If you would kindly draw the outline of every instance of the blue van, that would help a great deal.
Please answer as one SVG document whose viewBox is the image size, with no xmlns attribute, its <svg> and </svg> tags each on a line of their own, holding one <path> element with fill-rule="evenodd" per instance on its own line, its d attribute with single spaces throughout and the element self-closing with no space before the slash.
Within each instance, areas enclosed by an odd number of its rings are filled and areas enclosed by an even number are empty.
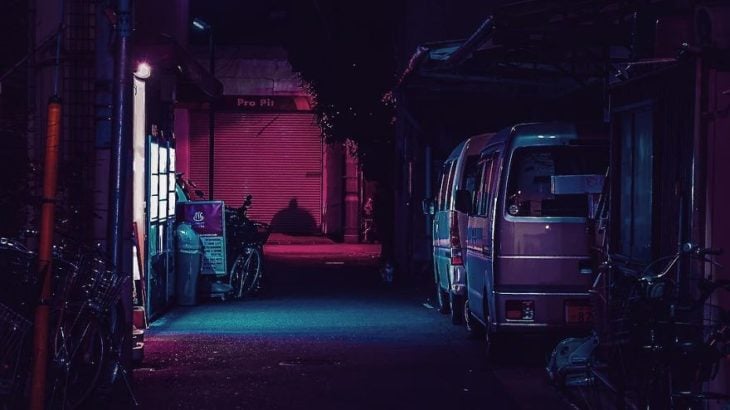
<svg viewBox="0 0 730 410">
<path fill-rule="evenodd" d="M 469 171 L 475 169 L 479 161 L 479 155 L 485 143 L 494 134 L 482 134 L 466 139 L 456 146 L 444 162 L 439 178 L 439 188 L 435 200 L 426 200 L 424 207 L 426 212 L 433 215 L 432 234 L 434 276 L 438 310 L 444 314 L 451 313 L 451 321 L 455 324 L 461 324 L 463 320 L 463 307 L 466 294 L 466 278 L 464 262 L 466 247 L 467 208 L 475 187 L 475 173 Z"/>
</svg>

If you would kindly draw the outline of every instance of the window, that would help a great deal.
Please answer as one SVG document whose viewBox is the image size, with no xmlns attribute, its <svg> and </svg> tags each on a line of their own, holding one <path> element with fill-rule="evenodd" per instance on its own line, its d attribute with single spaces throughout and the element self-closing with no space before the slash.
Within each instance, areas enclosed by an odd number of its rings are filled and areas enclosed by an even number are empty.
<svg viewBox="0 0 730 410">
<path fill-rule="evenodd" d="M 449 161 L 444 164 L 441 175 L 440 187 L 437 204 L 437 210 L 448 210 L 451 200 L 451 194 L 455 169 L 455 161 Z"/>
<path fill-rule="evenodd" d="M 471 192 L 475 191 L 477 182 L 479 167 L 479 156 L 469 156 L 466 161 L 464 173 L 464 177 L 462 180 L 461 189 L 465 189 Z"/>
<path fill-rule="evenodd" d="M 466 162 L 464 172 L 460 189 L 467 190 L 471 196 L 472 209 L 475 209 L 475 192 L 477 191 L 480 167 L 479 159 L 478 155 L 468 156 Z"/>
<path fill-rule="evenodd" d="M 486 158 L 482 163 L 482 175 L 480 183 L 480 194 L 478 200 L 477 214 L 481 216 L 488 216 L 489 205 L 492 203 L 495 193 L 492 191 L 497 189 L 496 185 L 497 179 L 496 162 L 496 155 L 493 155 Z"/>
<path fill-rule="evenodd" d="M 551 188 L 552 176 L 565 175 L 604 175 L 608 165 L 608 147 L 584 146 L 542 146 L 518 148 L 513 154 L 508 184 L 506 210 L 509 215 L 523 217 L 588 217 L 589 198 L 587 194 L 554 194 Z"/>
<path fill-rule="evenodd" d="M 632 259 L 647 261 L 651 258 L 652 204 L 653 169 L 652 159 L 653 149 L 652 139 L 653 135 L 652 114 L 651 107 L 647 106 L 637 111 L 623 112 L 618 115 L 618 128 L 620 143 L 620 169 L 617 170 L 619 174 L 619 236 L 622 240 L 617 244 L 619 253 Z"/>
</svg>

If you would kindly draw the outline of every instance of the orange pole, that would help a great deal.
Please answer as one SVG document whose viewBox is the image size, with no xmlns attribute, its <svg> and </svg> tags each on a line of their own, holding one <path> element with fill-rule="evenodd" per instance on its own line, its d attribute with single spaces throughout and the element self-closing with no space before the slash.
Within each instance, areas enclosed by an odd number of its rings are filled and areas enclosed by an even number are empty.
<svg viewBox="0 0 730 410">
<path fill-rule="evenodd" d="M 52 282 L 52 254 L 57 183 L 60 133 L 61 109 L 60 99 L 53 97 L 49 100 L 48 109 L 47 134 L 44 168 L 43 195 L 41 210 L 41 223 L 39 229 L 40 237 L 38 255 L 38 269 L 39 275 L 42 280 L 42 288 L 39 302 L 36 308 L 34 326 L 33 367 L 30 403 L 30 410 L 43 410 L 45 406 L 49 339 L 49 315 L 50 311 L 49 300 L 51 296 Z"/>
</svg>

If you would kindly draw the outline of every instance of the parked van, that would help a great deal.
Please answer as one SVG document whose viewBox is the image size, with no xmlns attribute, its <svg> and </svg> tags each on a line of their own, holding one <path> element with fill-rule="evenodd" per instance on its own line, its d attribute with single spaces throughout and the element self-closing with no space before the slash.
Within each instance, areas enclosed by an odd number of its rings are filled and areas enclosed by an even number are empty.
<svg viewBox="0 0 730 410">
<path fill-rule="evenodd" d="M 479 158 L 476 182 L 477 186 L 469 211 L 465 258 L 467 295 L 464 311 L 467 327 L 473 334 L 484 332 L 489 348 L 500 333 L 590 328 L 591 310 L 588 291 L 592 278 L 587 221 L 601 190 L 608 165 L 608 139 L 601 135 L 581 135 L 571 123 L 533 123 L 516 125 L 501 131 L 485 142 Z"/>
<path fill-rule="evenodd" d="M 438 309 L 442 314 L 451 313 L 451 319 L 454 324 L 462 323 L 464 302 L 466 294 L 464 260 L 466 242 L 467 212 L 472 193 L 476 186 L 475 173 L 467 170 L 475 169 L 479 161 L 479 156 L 484 144 L 493 134 L 485 134 L 469 138 L 456 146 L 445 161 L 439 179 L 439 189 L 435 200 L 426 200 L 425 207 L 432 210 L 433 219 L 432 230 L 434 274 Z"/>
</svg>

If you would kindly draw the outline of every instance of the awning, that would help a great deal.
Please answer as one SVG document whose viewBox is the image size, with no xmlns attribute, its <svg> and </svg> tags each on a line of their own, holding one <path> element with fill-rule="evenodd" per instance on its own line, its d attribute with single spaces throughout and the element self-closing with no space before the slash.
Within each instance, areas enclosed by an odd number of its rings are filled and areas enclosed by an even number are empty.
<svg viewBox="0 0 730 410">
<path fill-rule="evenodd" d="M 624 68 L 629 67 L 639 72 L 677 61 L 673 56 L 658 58 L 654 56 L 654 33 L 637 33 L 637 27 L 644 19 L 648 25 L 639 28 L 651 31 L 657 24 L 656 9 L 649 9 L 644 17 L 639 16 L 637 6 L 623 2 L 600 0 L 588 0 L 580 2 L 551 2 L 529 1 L 507 2 L 495 8 L 492 16 L 487 17 L 469 38 L 463 40 L 426 43 L 419 46 L 397 84 L 396 91 L 422 96 L 430 92 L 441 95 L 476 94 L 513 101 L 551 101 L 571 95 L 591 87 L 604 87 L 607 81 L 621 81 Z M 662 0 L 652 0 L 653 5 L 667 3 Z"/>
</svg>

